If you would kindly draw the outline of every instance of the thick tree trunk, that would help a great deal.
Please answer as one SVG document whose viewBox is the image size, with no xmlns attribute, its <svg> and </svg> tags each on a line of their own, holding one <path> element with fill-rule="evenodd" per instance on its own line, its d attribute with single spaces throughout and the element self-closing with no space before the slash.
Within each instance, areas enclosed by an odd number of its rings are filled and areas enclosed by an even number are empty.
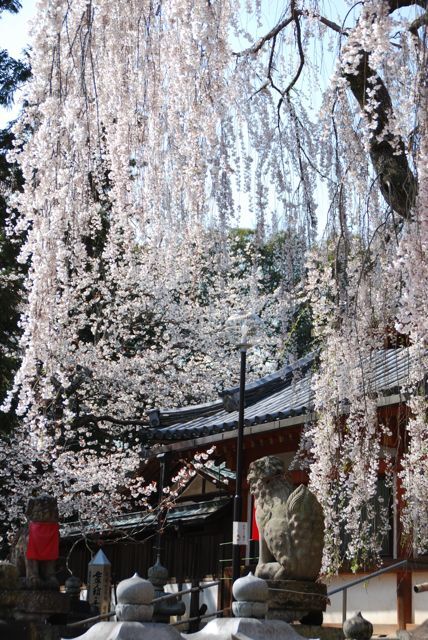
<svg viewBox="0 0 428 640">
<path fill-rule="evenodd" d="M 388 132 L 388 121 L 393 109 L 390 96 L 382 80 L 369 65 L 369 54 L 361 50 L 361 57 L 356 74 L 350 74 L 346 75 L 351 90 L 363 111 L 368 101 L 367 90 L 376 87 L 375 95 L 370 99 L 378 103 L 376 109 L 368 115 L 370 121 L 376 124 L 370 144 L 370 156 L 379 180 L 379 184 L 383 197 L 395 212 L 404 218 L 410 218 L 417 192 L 417 182 L 408 162 L 403 141 Z"/>
</svg>

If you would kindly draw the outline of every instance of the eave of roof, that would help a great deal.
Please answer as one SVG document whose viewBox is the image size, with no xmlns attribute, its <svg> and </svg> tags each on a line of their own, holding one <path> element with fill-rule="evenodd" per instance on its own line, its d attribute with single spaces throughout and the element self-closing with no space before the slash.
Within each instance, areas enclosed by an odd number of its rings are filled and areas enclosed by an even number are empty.
<svg viewBox="0 0 428 640">
<path fill-rule="evenodd" d="M 205 521 L 232 502 L 232 496 L 223 496 L 201 502 L 189 502 L 176 505 L 169 510 L 166 516 L 166 525 L 176 524 L 179 522 L 183 524 L 197 524 Z M 122 531 L 132 529 L 143 530 L 157 525 L 157 516 L 154 512 L 134 512 L 120 516 L 112 523 L 111 534 L 118 530 Z M 73 525 L 61 526 L 61 538 L 68 538 L 76 537 L 81 535 L 81 531 L 73 528 Z M 94 531 L 94 535 L 98 532 Z"/>
<path fill-rule="evenodd" d="M 233 413 L 238 409 L 239 387 L 234 387 L 220 392 L 221 399 L 208 403 L 175 408 L 154 408 L 148 411 L 150 426 L 154 429 L 163 429 L 174 425 L 187 423 L 200 418 L 205 418 L 218 413 L 224 409 L 227 413 Z M 316 361 L 317 352 L 312 352 L 293 363 L 285 366 L 275 372 L 245 385 L 245 406 L 249 407 L 255 403 L 290 385 L 297 376 L 302 377 L 309 371 Z"/>
<path fill-rule="evenodd" d="M 249 433 L 248 428 L 263 425 L 272 429 L 289 425 L 311 421 L 314 417 L 314 393 L 311 381 L 312 372 L 311 368 L 314 361 L 314 354 L 309 354 L 306 358 L 297 362 L 294 369 L 289 367 L 281 370 L 286 372 L 286 385 L 273 392 L 274 385 L 280 385 L 278 372 L 259 381 L 259 400 L 245 407 L 245 434 Z M 238 411 L 227 411 L 223 408 L 210 415 L 199 415 L 193 420 L 177 423 L 167 427 L 151 429 L 150 439 L 159 443 L 180 442 L 195 443 L 196 447 L 203 443 L 208 444 L 225 438 L 224 434 L 228 433 L 234 438 L 238 423 Z M 404 402 L 406 397 L 400 393 L 408 381 L 410 361 L 407 348 L 378 351 L 373 355 L 366 381 L 366 390 L 377 394 L 378 406 L 382 406 Z M 293 378 L 292 371 L 300 373 L 305 368 L 306 374 L 300 379 Z M 345 401 L 341 410 L 346 415 L 348 408 Z M 257 386 L 254 382 L 253 389 Z"/>
<path fill-rule="evenodd" d="M 198 417 L 209 416 L 222 409 L 223 405 L 222 399 L 209 403 L 201 404 L 178 408 L 166 409 L 162 409 L 156 408 L 152 409 L 147 412 L 149 418 L 150 426 L 154 428 L 161 428 L 170 426 L 177 423 L 182 423 L 193 420 Z"/>
</svg>

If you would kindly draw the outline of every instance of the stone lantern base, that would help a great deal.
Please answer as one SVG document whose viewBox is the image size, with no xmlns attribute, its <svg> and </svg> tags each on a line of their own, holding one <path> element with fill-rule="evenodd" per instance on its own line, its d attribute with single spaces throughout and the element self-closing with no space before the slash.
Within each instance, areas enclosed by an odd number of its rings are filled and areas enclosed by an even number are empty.
<svg viewBox="0 0 428 640">
<path fill-rule="evenodd" d="M 44 622 L 52 617 L 64 616 L 64 622 L 70 606 L 69 601 L 69 596 L 58 591 L 37 590 L 29 589 L 10 589 L 6 590 L 0 590 L 0 617 L 20 621 Z"/>
<path fill-rule="evenodd" d="M 183 636 L 174 628 L 165 624 L 149 622 L 142 623 L 141 622 L 99 622 L 92 627 L 84 634 L 74 640 L 183 640 Z"/>
</svg>

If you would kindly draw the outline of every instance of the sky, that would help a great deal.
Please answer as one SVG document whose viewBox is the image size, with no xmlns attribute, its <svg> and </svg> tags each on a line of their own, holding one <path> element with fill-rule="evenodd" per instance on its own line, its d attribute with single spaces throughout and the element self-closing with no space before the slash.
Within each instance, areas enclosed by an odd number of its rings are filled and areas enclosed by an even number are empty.
<svg viewBox="0 0 428 640">
<path fill-rule="evenodd" d="M 7 49 L 10 55 L 15 58 L 21 57 L 23 51 L 28 44 L 29 40 L 30 21 L 34 17 L 36 8 L 37 0 L 21 0 L 22 8 L 17 15 L 5 11 L 0 14 L 0 49 Z M 0 109 L 0 127 L 5 126 L 8 121 L 16 117 L 18 110 L 19 96 L 17 96 L 15 107 L 10 110 Z"/>
</svg>

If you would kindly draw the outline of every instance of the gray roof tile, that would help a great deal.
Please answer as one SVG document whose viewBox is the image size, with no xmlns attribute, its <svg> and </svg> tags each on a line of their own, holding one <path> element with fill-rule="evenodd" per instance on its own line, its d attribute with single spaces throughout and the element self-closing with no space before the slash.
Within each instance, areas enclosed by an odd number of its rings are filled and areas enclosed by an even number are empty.
<svg viewBox="0 0 428 640">
<path fill-rule="evenodd" d="M 246 386 L 245 426 L 267 423 L 272 421 L 311 413 L 314 405 L 314 395 L 311 382 L 313 369 L 316 359 L 316 354 L 312 353 L 304 358 L 257 382 Z M 193 439 L 232 430 L 238 426 L 238 410 L 227 411 L 217 402 L 210 405 L 199 405 L 194 408 L 194 419 L 187 421 L 178 419 L 174 425 L 168 420 L 164 423 L 163 419 L 164 412 L 159 409 L 160 423 L 166 425 L 151 429 L 151 438 L 159 442 Z M 368 371 L 366 390 L 386 396 L 399 392 L 407 382 L 409 373 L 409 353 L 407 348 L 383 350 L 375 353 L 367 367 Z M 224 393 L 233 396 L 237 391 L 237 387 Z M 187 415 L 191 415 L 191 408 L 185 408 Z M 175 415 L 180 418 L 180 409 Z M 211 412 L 209 407 L 213 408 L 215 412 Z M 296 380 L 296 372 L 300 378 Z"/>
</svg>

